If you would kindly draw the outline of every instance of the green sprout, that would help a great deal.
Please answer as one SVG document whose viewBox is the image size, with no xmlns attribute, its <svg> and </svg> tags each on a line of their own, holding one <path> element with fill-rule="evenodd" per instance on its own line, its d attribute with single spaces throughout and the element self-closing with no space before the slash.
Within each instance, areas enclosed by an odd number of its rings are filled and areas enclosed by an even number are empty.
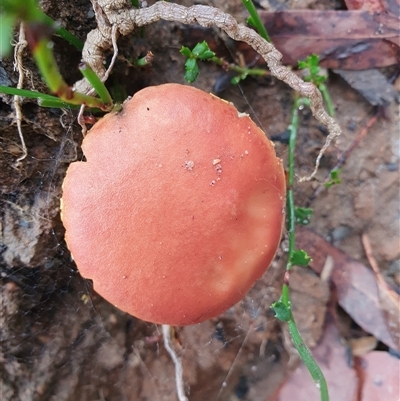
<svg viewBox="0 0 400 401">
<path fill-rule="evenodd" d="M 151 51 L 148 51 L 146 55 L 137 59 L 134 63 L 137 67 L 144 67 L 149 65 L 152 63 L 154 55 L 153 54 Z"/>
<path fill-rule="evenodd" d="M 339 184 L 341 183 L 340 172 L 341 174 L 341 169 L 335 169 L 330 172 L 330 180 L 324 184 L 325 188 L 329 188 L 334 185 Z"/>
<path fill-rule="evenodd" d="M 326 81 L 327 77 L 326 75 L 321 75 L 321 69 L 319 65 L 319 56 L 315 54 L 311 54 L 313 55 L 308 56 L 306 60 L 298 62 L 298 68 L 303 70 L 307 70 L 308 74 L 304 76 L 304 80 L 308 82 L 313 82 L 317 86 L 321 85 Z"/>
<path fill-rule="evenodd" d="M 181 51 L 180 49 L 181 54 L 187 58 L 185 64 L 185 80 L 190 83 L 194 82 L 197 78 L 199 74 L 199 69 L 198 65 L 197 60 L 211 60 L 215 55 L 208 46 L 207 42 L 203 41 L 204 42 L 198 43 L 191 51 L 188 47 L 182 46 Z"/>
<path fill-rule="evenodd" d="M 213 51 L 209 47 L 208 43 L 204 41 L 199 43 L 191 50 L 183 45 L 180 51 L 182 55 L 186 57 L 187 59 L 185 63 L 185 80 L 190 83 L 192 83 L 197 79 L 199 72 L 198 60 L 205 61 L 210 61 L 228 71 L 233 71 L 238 74 L 230 80 L 233 85 L 237 85 L 242 80 L 246 78 L 250 75 L 257 76 L 266 76 L 269 72 L 264 69 L 241 67 L 235 64 L 229 63 L 222 58 L 217 57 Z"/>
<path fill-rule="evenodd" d="M 334 107 L 332 101 L 325 83 L 327 79 L 327 75 L 321 75 L 321 69 L 319 65 L 320 60 L 318 55 L 312 54 L 306 58 L 306 60 L 298 62 L 298 68 L 307 71 L 307 75 L 303 76 L 305 81 L 314 83 L 318 88 L 321 92 L 327 106 L 328 112 L 330 116 L 334 116 Z"/>
</svg>

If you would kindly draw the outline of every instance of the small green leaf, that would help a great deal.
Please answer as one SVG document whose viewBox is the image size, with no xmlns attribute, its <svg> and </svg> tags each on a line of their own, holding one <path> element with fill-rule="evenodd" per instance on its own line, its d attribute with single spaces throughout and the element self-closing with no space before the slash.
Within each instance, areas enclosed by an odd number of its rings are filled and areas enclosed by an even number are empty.
<svg viewBox="0 0 400 401">
<path fill-rule="evenodd" d="M 277 301 L 271 305 L 271 309 L 274 311 L 275 315 L 276 318 L 282 321 L 289 321 L 292 317 L 292 313 L 290 307 L 286 306 L 283 302 L 279 301 Z"/>
<path fill-rule="evenodd" d="M 304 69 L 308 68 L 308 65 L 306 61 L 298 61 L 298 68 L 300 69 Z"/>
<path fill-rule="evenodd" d="M 294 251 L 290 259 L 290 261 L 293 265 L 302 266 L 307 266 L 310 262 L 312 260 L 310 256 L 303 250 L 297 250 L 295 251 Z"/>
<path fill-rule="evenodd" d="M 243 73 L 239 75 L 234 77 L 231 79 L 231 83 L 234 85 L 238 85 L 240 82 L 241 81 L 247 78 L 248 74 L 247 72 L 243 72 Z"/>
<path fill-rule="evenodd" d="M 194 57 L 203 60 L 207 60 L 215 56 L 215 53 L 211 51 L 206 41 L 202 41 L 204 42 L 199 43 L 193 48 L 192 53 Z"/>
<path fill-rule="evenodd" d="M 184 56 L 188 58 L 192 57 L 192 53 L 190 49 L 188 47 L 182 46 L 181 50 L 180 48 L 180 53 Z"/>
<path fill-rule="evenodd" d="M 236 76 L 231 79 L 231 83 L 234 85 L 238 85 L 241 80 L 241 76 L 239 75 L 240 76 Z"/>
<path fill-rule="evenodd" d="M 341 174 L 341 169 L 335 169 L 331 171 L 330 176 L 330 180 L 324 184 L 325 188 L 329 188 L 334 185 L 336 184 L 340 184 L 341 183 L 340 172 Z"/>
<path fill-rule="evenodd" d="M 215 55 L 215 53 L 210 50 L 206 51 L 197 57 L 202 60 L 203 60 L 203 61 L 212 59 Z"/>
<path fill-rule="evenodd" d="M 310 67 L 311 68 L 318 68 L 319 70 L 319 56 L 315 54 L 313 54 L 309 56 L 307 60 Z M 318 72 L 317 70 L 316 72 Z"/>
<path fill-rule="evenodd" d="M 197 63 L 197 59 L 190 58 L 186 60 L 185 65 L 185 73 L 184 77 L 187 82 L 190 83 L 194 82 L 196 80 L 199 73 L 199 68 Z"/>
<path fill-rule="evenodd" d="M 42 93 L 35 91 L 28 90 L 15 88 L 6 86 L 1 86 L 0 84 L 0 93 L 2 93 L 10 95 L 14 95 L 29 98 L 33 98 L 51 100 L 59 100 L 59 98 L 58 97 Z"/>
<path fill-rule="evenodd" d="M 325 82 L 328 76 L 324 75 L 320 75 L 319 56 L 314 53 L 306 58 L 306 60 L 298 62 L 298 69 L 308 70 L 308 75 L 304 76 L 304 80 L 308 82 L 312 82 L 318 86 Z"/>
<path fill-rule="evenodd" d="M 295 207 L 295 214 L 296 224 L 303 225 L 308 225 L 310 222 L 311 218 L 313 214 L 313 209 L 309 208 L 297 207 Z"/>
</svg>

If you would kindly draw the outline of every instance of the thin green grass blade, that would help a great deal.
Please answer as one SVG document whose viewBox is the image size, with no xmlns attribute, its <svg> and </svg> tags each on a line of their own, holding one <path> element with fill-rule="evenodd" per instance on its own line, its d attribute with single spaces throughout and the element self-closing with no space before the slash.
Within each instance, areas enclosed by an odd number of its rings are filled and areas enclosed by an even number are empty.
<svg viewBox="0 0 400 401">
<path fill-rule="evenodd" d="M 34 91 L 5 86 L 0 85 L 0 93 L 2 93 L 10 95 L 14 95 L 22 97 L 31 98 L 41 99 L 51 101 L 59 101 L 58 97 Z"/>
<path fill-rule="evenodd" d="M 52 18 L 41 12 L 41 22 L 45 23 L 46 25 L 51 26 L 55 28 L 55 33 L 62 38 L 78 49 L 80 51 L 82 51 L 84 46 L 83 42 L 64 28 L 59 26 L 59 24 L 52 19 Z"/>
<path fill-rule="evenodd" d="M 109 92 L 104 84 L 90 66 L 85 63 L 81 63 L 79 66 L 79 69 L 84 77 L 87 79 L 101 99 L 105 104 L 112 104 L 112 98 Z"/>
</svg>

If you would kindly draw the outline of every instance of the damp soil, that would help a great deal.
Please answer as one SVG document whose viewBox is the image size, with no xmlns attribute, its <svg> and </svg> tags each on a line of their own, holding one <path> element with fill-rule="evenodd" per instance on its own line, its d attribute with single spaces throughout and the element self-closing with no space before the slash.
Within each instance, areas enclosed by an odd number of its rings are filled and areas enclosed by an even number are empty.
<svg viewBox="0 0 400 401">
<path fill-rule="evenodd" d="M 73 400 L 114 401 L 176 400 L 174 367 L 163 345 L 160 328 L 119 311 L 95 293 L 90 283 L 80 276 L 64 241 L 59 206 L 63 178 L 70 163 L 82 159 L 80 128 L 76 121 L 77 111 L 39 108 L 35 103 L 25 100 L 22 108 L 24 116 L 22 128 L 28 151 L 27 158 L 17 164 L 21 149 L 10 97 L 2 95 L 0 99 L 0 186 L 0 213 L 1 217 L 0 258 L 1 396 L 4 401 L 26 401 Z M 374 112 L 373 108 L 338 76 L 331 73 L 328 84 L 343 135 L 324 157 L 317 181 L 295 185 L 296 205 L 313 207 L 312 229 L 352 258 L 368 264 L 360 238 L 361 234 L 368 234 L 376 260 L 385 277 L 396 289 L 400 286 L 399 259 L 399 123 L 398 106 L 392 103 L 348 159 L 341 173 L 341 183 L 313 196 L 341 153 L 346 150 Z M 283 237 L 282 246 L 270 268 L 241 302 L 219 317 L 194 326 L 176 329 L 174 345 L 183 361 L 184 380 L 190 400 L 270 400 L 298 362 L 287 339 L 286 329 L 273 316 L 269 305 L 279 298 L 284 269 L 286 241 Z M 146 86 L 170 82 L 183 83 L 184 60 L 178 51 L 182 45 L 191 46 L 197 39 L 191 28 L 168 22 L 159 22 L 134 35 L 119 39 L 120 55 L 108 85 L 111 91 L 123 98 Z M 229 85 L 226 72 L 209 63 L 201 63 L 199 80 L 194 85 L 211 93 L 217 87 L 219 96 L 234 103 L 240 111 L 248 113 L 269 137 L 277 138 L 276 149 L 279 156 L 287 160 L 287 145 L 284 140 L 291 113 L 293 93 L 286 85 L 270 77 L 246 79 L 238 86 Z M 315 346 L 321 338 L 331 286 L 310 270 L 302 269 L 294 272 L 292 298 L 299 327 L 308 345 Z M 86 0 L 62 2 L 47 0 L 42 2 L 45 11 L 82 40 L 95 24 L 90 2 Z M 297 176 L 308 175 L 327 134 L 306 108 L 302 113 L 296 157 Z M 76 68 L 80 53 L 58 39 L 55 44 L 56 57 L 66 80 L 71 83 L 80 78 Z M 27 73 L 26 86 L 39 89 L 44 87 L 27 51 L 23 58 Z M 131 61 L 149 50 L 154 54 L 153 66 L 143 68 L 133 67 Z M 245 14 L 240 1 L 223 2 L 225 10 L 244 22 Z M 2 60 L 4 73 L 14 86 L 18 78 L 12 67 L 12 58 Z M 234 61 L 238 56 L 220 32 L 211 30 L 217 42 L 226 43 Z M 219 5 L 219 1 L 202 1 L 201 4 Z M 319 7 L 327 7 L 333 2 L 321 1 Z M 319 2 L 309 2 L 305 5 L 310 7 Z"/>
</svg>

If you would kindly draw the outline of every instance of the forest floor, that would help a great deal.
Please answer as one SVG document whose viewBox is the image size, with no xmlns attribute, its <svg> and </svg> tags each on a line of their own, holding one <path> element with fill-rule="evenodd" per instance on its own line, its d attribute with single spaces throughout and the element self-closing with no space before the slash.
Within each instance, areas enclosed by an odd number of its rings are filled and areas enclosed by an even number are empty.
<svg viewBox="0 0 400 401">
<path fill-rule="evenodd" d="M 10 97 L 0 94 L 0 198 L 1 230 L 0 238 L 1 310 L 0 394 L 3 401 L 116 401 L 177 401 L 174 366 L 164 347 L 160 328 L 119 311 L 95 293 L 90 283 L 80 276 L 64 242 L 59 203 L 62 181 L 69 164 L 83 156 L 80 147 L 82 138 L 75 111 L 39 108 L 33 101 L 23 101 L 23 132 L 29 155 L 17 164 L 21 150 Z M 346 82 L 339 71 L 328 70 L 329 78 L 327 84 L 343 134 L 324 156 L 316 181 L 295 184 L 295 205 L 313 208 L 313 216 L 309 225 L 297 230 L 298 247 L 306 250 L 314 260 L 308 268 L 295 268 L 290 281 L 294 314 L 299 328 L 326 376 L 332 401 L 394 401 L 399 399 L 399 350 L 400 235 L 399 170 L 400 146 L 398 96 L 399 78 L 392 85 L 397 92 L 393 100 L 374 105 Z M 183 361 L 183 377 L 189 400 L 260 401 L 319 400 L 318 391 L 291 345 L 286 326 L 274 318 L 270 305 L 279 298 L 284 274 L 286 237 L 272 265 L 241 302 L 219 317 L 200 324 L 176 329 L 175 347 Z M 142 33 L 119 39 L 119 57 L 107 85 L 115 93 L 131 95 L 143 87 L 169 82 L 184 83 L 184 60 L 179 51 L 182 45 L 191 47 L 204 37 L 213 45 L 213 50 L 235 63 L 245 54 L 248 65 L 253 61 L 241 44 L 235 44 L 215 29 L 201 29 L 169 22 L 159 22 L 145 28 Z M 218 66 L 203 61 L 195 86 L 219 96 L 235 104 L 239 111 L 248 113 L 275 143 L 278 156 L 287 161 L 285 137 L 293 104 L 293 90 L 270 76 L 246 79 L 236 86 L 230 85 L 227 73 Z M 296 156 L 296 176 L 309 175 L 327 134 L 306 107 L 301 113 Z M 43 10 L 83 40 L 96 24 L 89 0 L 58 1 L 43 0 Z M 71 84 L 79 79 L 80 53 L 57 37 L 54 49 L 63 76 Z M 315 11 L 344 9 L 342 2 L 331 0 L 258 2 L 289 12 L 296 8 Z M 26 88 L 44 89 L 30 54 L 27 50 L 23 58 Z M 247 14 L 240 0 L 225 2 L 205 0 L 198 3 L 220 7 L 243 23 Z M 341 156 L 350 149 L 357 137 L 361 139 L 347 156 L 340 175 L 341 183 L 325 189 L 323 183 Z M 16 85 L 18 78 L 10 57 L 0 62 L 1 85 Z M 155 54 L 151 67 L 137 68 L 127 61 L 148 52 Z M 395 66 L 377 70 L 387 81 L 398 73 Z M 361 91 L 379 93 L 372 74 Z M 188 6 L 194 1 L 175 1 Z"/>
</svg>

